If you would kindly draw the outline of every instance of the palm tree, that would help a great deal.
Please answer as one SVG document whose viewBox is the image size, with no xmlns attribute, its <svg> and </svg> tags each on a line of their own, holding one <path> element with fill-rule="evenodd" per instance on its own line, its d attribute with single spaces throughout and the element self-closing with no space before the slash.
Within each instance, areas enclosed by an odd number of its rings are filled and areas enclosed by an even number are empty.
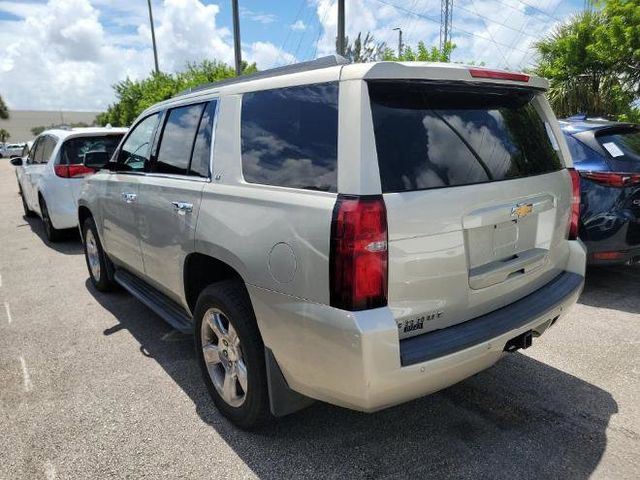
<svg viewBox="0 0 640 480">
<path fill-rule="evenodd" d="M 9 117 L 9 111 L 1 96 L 0 97 L 0 119 L 8 119 Z"/>
<path fill-rule="evenodd" d="M 630 103 L 633 99 L 625 85 L 618 70 L 607 57 L 606 53 L 594 47 L 596 43 L 596 33 L 601 26 L 605 24 L 606 19 L 600 11 L 585 11 L 571 18 L 568 22 L 557 27 L 549 37 L 536 43 L 535 47 L 539 57 L 535 72 L 549 79 L 550 85 L 548 95 L 551 105 L 558 116 L 566 116 L 581 112 L 589 115 L 610 117 L 627 110 Z"/>
</svg>

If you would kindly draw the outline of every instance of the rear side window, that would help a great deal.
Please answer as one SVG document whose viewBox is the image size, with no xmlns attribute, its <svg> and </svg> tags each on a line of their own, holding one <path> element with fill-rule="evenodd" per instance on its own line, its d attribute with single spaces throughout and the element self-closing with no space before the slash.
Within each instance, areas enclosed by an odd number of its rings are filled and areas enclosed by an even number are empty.
<svg viewBox="0 0 640 480">
<path fill-rule="evenodd" d="M 338 87 L 337 83 L 323 83 L 248 93 L 243 95 L 241 124 L 242 158 L 243 174 L 246 182 L 295 188 L 336 192 L 337 186 Z"/>
<path fill-rule="evenodd" d="M 382 188 L 383 192 L 399 192 L 497 181 L 547 173 L 561 169 L 562 165 L 549 137 L 550 128 L 541 118 L 532 103 L 536 93 L 525 89 L 484 86 L 480 88 L 467 85 L 458 86 L 416 81 L 378 81 L 368 83 Z"/>
<path fill-rule="evenodd" d="M 569 134 L 565 134 L 565 138 L 574 163 L 580 163 L 585 161 L 589 159 L 589 154 L 594 155 L 594 152 L 590 152 L 589 148 L 581 142 Z"/>
<path fill-rule="evenodd" d="M 195 141 L 189 172 L 190 175 L 205 177 L 209 177 L 209 169 L 211 154 L 213 123 L 216 109 L 217 101 L 214 100 L 209 102 L 203 114 Z"/>
<path fill-rule="evenodd" d="M 109 135 L 71 138 L 64 143 L 61 150 L 60 161 L 60 165 L 71 165 L 83 163 L 85 154 L 89 152 L 106 152 L 109 158 L 111 157 L 119 144 L 124 134 L 111 134 Z"/>
<path fill-rule="evenodd" d="M 188 170 L 192 151 L 196 135 L 200 122 L 205 104 L 199 104 L 175 108 L 168 111 L 168 116 L 163 131 L 154 171 L 160 173 L 186 175 Z"/>
<path fill-rule="evenodd" d="M 615 132 L 597 135 L 597 139 L 605 150 L 613 157 L 617 160 L 636 162 L 640 162 L 640 130 L 634 129 L 628 129 Z"/>
</svg>

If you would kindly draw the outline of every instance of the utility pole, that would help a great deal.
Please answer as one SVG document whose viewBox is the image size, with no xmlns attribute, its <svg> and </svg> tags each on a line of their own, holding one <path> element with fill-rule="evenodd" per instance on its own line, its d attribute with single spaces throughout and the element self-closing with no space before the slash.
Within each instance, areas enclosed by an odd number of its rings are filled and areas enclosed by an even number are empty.
<svg viewBox="0 0 640 480">
<path fill-rule="evenodd" d="M 441 0 L 441 14 L 440 37 L 440 50 L 442 53 L 448 43 L 451 42 L 452 17 L 453 5 L 453 0 Z"/>
<path fill-rule="evenodd" d="M 402 39 L 402 29 L 399 27 L 397 27 L 392 30 L 397 31 L 398 31 L 398 57 L 399 59 L 402 55 L 402 50 L 403 46 Z"/>
<path fill-rule="evenodd" d="M 151 0 L 147 0 L 148 4 L 149 16 L 151 31 L 153 48 L 155 67 L 155 73 L 158 74 L 159 72 L 159 68 L 157 50 L 153 17 L 152 11 Z"/>
<path fill-rule="evenodd" d="M 344 0 L 338 0 L 338 11 L 337 34 L 337 54 L 344 56 L 346 48 L 345 41 L 345 4 Z"/>
<path fill-rule="evenodd" d="M 235 65 L 236 75 L 240 76 L 242 72 L 242 58 L 241 53 L 240 30 L 239 17 L 238 0 L 232 0 L 233 20 L 234 46 L 235 61 Z"/>
</svg>

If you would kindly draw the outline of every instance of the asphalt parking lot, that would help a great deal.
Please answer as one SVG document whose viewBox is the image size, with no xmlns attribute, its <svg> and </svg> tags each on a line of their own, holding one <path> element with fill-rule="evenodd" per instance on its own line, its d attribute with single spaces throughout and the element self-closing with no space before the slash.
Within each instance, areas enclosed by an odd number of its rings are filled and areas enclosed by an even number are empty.
<svg viewBox="0 0 640 480">
<path fill-rule="evenodd" d="M 319 403 L 253 434 L 239 431 L 220 416 L 210 402 L 194 360 L 191 338 L 178 333 L 126 293 L 100 294 L 88 282 L 81 244 L 74 234 L 60 244 L 46 245 L 39 219 L 24 219 L 14 174 L 8 162 L 0 160 L 0 479 L 158 478 L 614 478 L 639 478 L 640 470 L 640 268 L 626 267 L 590 270 L 585 291 L 574 310 L 527 351 L 508 355 L 491 369 L 435 395 L 369 416 Z"/>
</svg>

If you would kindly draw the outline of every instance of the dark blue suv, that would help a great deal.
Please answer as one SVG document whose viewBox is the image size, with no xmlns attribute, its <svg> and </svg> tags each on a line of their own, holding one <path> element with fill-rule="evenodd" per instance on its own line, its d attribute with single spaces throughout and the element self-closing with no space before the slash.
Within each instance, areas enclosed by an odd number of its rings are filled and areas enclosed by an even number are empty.
<svg viewBox="0 0 640 480">
<path fill-rule="evenodd" d="M 588 248 L 588 260 L 590 264 L 615 264 L 640 262 L 640 125 L 615 122 L 598 119 L 588 119 L 583 116 L 574 116 L 559 122 L 565 136 L 574 162 L 574 166 L 581 176 L 581 218 L 579 235 Z"/>
</svg>

